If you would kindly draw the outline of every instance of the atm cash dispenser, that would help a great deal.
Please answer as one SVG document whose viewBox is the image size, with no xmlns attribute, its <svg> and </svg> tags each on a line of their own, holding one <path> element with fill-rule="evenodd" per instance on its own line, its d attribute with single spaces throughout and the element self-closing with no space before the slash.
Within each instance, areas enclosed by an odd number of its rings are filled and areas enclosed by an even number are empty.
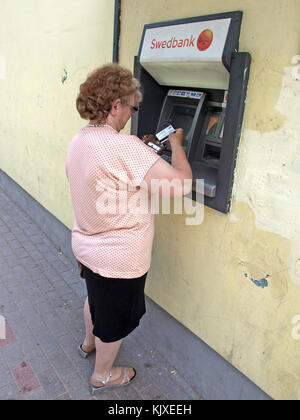
<svg viewBox="0 0 300 420">
<path fill-rule="evenodd" d="M 144 98 L 139 111 L 132 119 L 132 133 L 141 138 L 146 134 L 156 134 L 171 124 L 175 128 L 183 128 L 184 132 L 183 146 L 192 170 L 194 179 L 192 197 L 196 201 L 196 179 L 204 179 L 204 204 L 223 213 L 229 212 L 230 208 L 235 167 L 241 131 L 251 59 L 250 54 L 238 52 L 240 30 L 242 18 L 242 11 L 213 15 L 145 25 L 139 52 L 135 60 L 134 74 L 142 83 Z M 172 158 L 171 148 L 166 148 L 161 157 L 170 163 Z"/>
</svg>

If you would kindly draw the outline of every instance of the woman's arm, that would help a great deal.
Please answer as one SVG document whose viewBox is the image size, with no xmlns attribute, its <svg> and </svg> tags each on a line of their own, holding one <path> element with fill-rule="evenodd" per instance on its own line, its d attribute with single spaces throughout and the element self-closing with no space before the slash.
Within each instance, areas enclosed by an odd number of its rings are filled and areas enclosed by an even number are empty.
<svg viewBox="0 0 300 420">
<path fill-rule="evenodd" d="M 183 138 L 183 129 L 177 129 L 175 133 L 170 134 L 169 139 L 172 151 L 172 158 L 171 165 L 163 159 L 159 159 L 149 170 L 144 178 L 144 181 L 147 185 L 148 190 L 152 193 L 158 194 L 160 196 L 180 197 L 189 193 L 192 188 L 192 171 L 183 148 L 182 146 Z M 168 184 L 171 188 L 167 188 Z"/>
</svg>

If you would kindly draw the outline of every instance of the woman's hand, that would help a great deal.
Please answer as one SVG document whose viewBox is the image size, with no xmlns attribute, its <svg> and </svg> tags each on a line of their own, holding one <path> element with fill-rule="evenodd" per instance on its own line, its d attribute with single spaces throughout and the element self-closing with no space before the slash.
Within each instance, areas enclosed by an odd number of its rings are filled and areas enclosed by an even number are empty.
<svg viewBox="0 0 300 420">
<path fill-rule="evenodd" d="M 169 142 L 172 149 L 175 147 L 175 148 L 179 146 L 182 147 L 183 141 L 183 130 L 182 128 L 178 128 L 175 133 L 171 133 L 169 136 L 168 142 Z"/>
</svg>

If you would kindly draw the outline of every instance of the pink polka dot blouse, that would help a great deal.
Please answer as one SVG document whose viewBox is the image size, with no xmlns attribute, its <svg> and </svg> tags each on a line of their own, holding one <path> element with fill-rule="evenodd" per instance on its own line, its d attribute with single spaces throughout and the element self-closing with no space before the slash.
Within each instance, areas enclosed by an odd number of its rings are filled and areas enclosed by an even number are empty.
<svg viewBox="0 0 300 420">
<path fill-rule="evenodd" d="M 147 172 L 160 157 L 137 137 L 119 133 L 110 126 L 98 127 L 86 126 L 77 133 L 69 145 L 66 160 L 66 173 L 69 183 L 72 202 L 74 210 L 74 226 L 72 232 L 72 249 L 76 259 L 94 272 L 108 278 L 133 278 L 140 277 L 150 269 L 152 245 L 154 234 L 154 216 L 151 212 L 150 195 L 145 189 L 140 186 Z M 140 193 L 146 191 L 146 196 Z"/>
</svg>

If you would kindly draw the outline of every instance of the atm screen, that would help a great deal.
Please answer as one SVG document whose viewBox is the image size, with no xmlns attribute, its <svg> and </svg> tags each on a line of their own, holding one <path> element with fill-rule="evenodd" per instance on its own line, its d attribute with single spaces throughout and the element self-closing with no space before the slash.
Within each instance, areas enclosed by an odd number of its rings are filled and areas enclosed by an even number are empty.
<svg viewBox="0 0 300 420">
<path fill-rule="evenodd" d="M 183 143 L 182 145 L 185 150 L 185 152 L 189 144 L 189 142 L 191 138 L 191 130 L 194 117 L 195 113 L 195 108 L 174 107 L 174 109 L 171 115 L 170 122 L 175 129 L 178 128 L 182 128 L 184 132 L 184 138 Z"/>
</svg>

